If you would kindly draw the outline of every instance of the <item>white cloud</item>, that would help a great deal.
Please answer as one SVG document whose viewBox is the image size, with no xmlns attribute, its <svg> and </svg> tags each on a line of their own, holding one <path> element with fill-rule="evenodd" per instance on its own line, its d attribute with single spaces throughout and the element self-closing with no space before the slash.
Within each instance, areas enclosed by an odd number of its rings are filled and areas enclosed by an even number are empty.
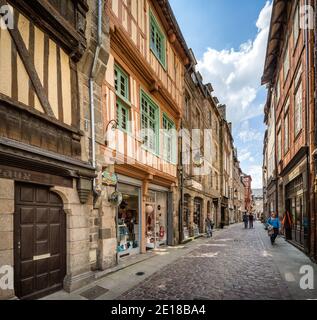
<svg viewBox="0 0 317 320">
<path fill-rule="evenodd" d="M 254 189 L 258 188 L 262 188 L 262 166 L 260 165 L 252 165 L 250 166 L 249 166 L 247 174 L 251 175 L 252 179 L 252 188 Z"/>
<path fill-rule="evenodd" d="M 263 134 L 262 132 L 255 129 L 250 128 L 250 125 L 248 119 L 241 124 L 238 136 L 242 142 L 246 143 L 249 142 L 262 142 L 263 140 Z"/>
<path fill-rule="evenodd" d="M 238 153 L 238 157 L 239 161 L 243 162 L 250 159 L 251 155 L 251 153 L 248 149 L 244 149 L 239 152 Z"/>
<path fill-rule="evenodd" d="M 203 57 L 198 63 L 198 69 L 202 74 L 205 82 L 211 82 L 220 101 L 227 105 L 227 116 L 229 121 L 233 122 L 233 125 L 238 127 L 239 122 L 261 115 L 263 112 L 263 104 L 259 106 L 255 104 L 260 88 L 260 82 L 263 69 L 267 43 L 272 5 L 268 0 L 260 13 L 256 25 L 258 31 L 254 40 L 250 40 L 241 44 L 239 50 L 232 49 L 219 51 L 214 49 L 208 48 Z"/>
</svg>

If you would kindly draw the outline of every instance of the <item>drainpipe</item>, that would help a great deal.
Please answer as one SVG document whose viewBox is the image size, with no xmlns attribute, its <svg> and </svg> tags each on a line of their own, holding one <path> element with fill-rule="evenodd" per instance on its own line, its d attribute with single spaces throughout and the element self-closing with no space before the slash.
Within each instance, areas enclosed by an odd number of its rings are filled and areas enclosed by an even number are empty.
<svg viewBox="0 0 317 320">
<path fill-rule="evenodd" d="M 307 162 L 307 166 L 306 170 L 307 178 L 307 193 L 306 197 L 307 205 L 307 214 L 306 221 L 304 220 L 304 245 L 306 241 L 305 250 L 308 254 L 310 251 L 310 216 L 311 218 L 310 211 L 310 154 L 310 122 L 309 124 L 310 118 L 309 112 L 310 98 L 310 81 L 309 83 L 310 77 L 309 78 L 310 70 L 310 64 L 309 53 L 310 49 L 309 42 L 309 28 L 305 28 L 305 41 L 306 63 L 306 76 L 305 74 L 306 82 L 306 108 L 305 112 L 306 130 L 306 144 L 308 148 L 307 155 L 306 154 Z M 305 5 L 307 9 L 308 6 L 308 0 L 305 0 Z M 306 240 L 305 238 L 306 233 Z"/>
<path fill-rule="evenodd" d="M 102 8 L 103 0 L 97 0 L 98 19 L 97 32 L 97 44 L 95 52 L 89 80 L 89 84 L 90 106 L 91 128 L 91 141 L 92 165 L 95 169 L 96 165 L 96 150 L 95 141 L 96 143 L 95 134 L 95 118 L 94 107 L 95 109 L 94 100 L 94 83 L 97 66 L 100 50 L 102 43 Z M 95 189 L 96 185 L 96 182 L 94 178 L 93 183 L 93 187 L 94 193 L 96 193 Z"/>
</svg>

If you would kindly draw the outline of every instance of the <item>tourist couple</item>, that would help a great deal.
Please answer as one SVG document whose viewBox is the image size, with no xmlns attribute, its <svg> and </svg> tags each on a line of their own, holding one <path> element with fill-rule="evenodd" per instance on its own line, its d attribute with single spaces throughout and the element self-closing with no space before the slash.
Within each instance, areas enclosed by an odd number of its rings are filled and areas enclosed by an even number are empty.
<svg viewBox="0 0 317 320">
<path fill-rule="evenodd" d="M 243 216 L 243 220 L 245 228 L 246 229 L 248 228 L 248 224 L 250 229 L 254 228 L 253 224 L 254 220 L 254 217 L 252 213 L 248 214 L 246 212 Z"/>
</svg>

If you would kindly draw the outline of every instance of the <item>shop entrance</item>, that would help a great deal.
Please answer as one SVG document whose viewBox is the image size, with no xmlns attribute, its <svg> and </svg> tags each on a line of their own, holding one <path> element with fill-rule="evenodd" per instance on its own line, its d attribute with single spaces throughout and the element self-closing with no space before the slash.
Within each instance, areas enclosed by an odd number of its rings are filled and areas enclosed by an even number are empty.
<svg viewBox="0 0 317 320">
<path fill-rule="evenodd" d="M 59 196 L 54 193 L 50 192 L 49 187 L 20 183 L 16 183 L 15 188 L 15 205 L 14 228 L 15 276 L 15 292 L 18 297 L 22 299 L 34 299 L 39 298 L 59 290 L 63 288 L 63 281 L 66 274 L 66 217 L 63 211 L 63 203 Z"/>
<path fill-rule="evenodd" d="M 141 232 L 140 219 L 140 188 L 120 183 L 118 185 L 118 191 L 122 193 L 123 196 L 123 200 L 119 207 L 117 211 L 117 247 L 118 257 L 122 258 L 126 257 L 140 253 L 140 236 Z"/>
<path fill-rule="evenodd" d="M 304 248 L 305 241 L 304 240 L 304 218 L 305 220 L 304 214 L 305 210 L 304 209 L 304 204 L 303 179 L 302 175 L 295 179 L 286 186 L 286 202 L 290 208 L 290 212 L 292 216 L 293 225 L 292 226 L 292 240 Z"/>
<path fill-rule="evenodd" d="M 167 244 L 167 216 L 168 212 L 167 207 L 167 192 L 161 192 L 149 191 L 149 196 L 148 196 L 145 208 L 146 220 L 146 249 L 154 249 Z"/>
<path fill-rule="evenodd" d="M 184 195 L 183 214 L 183 240 L 187 240 L 190 236 L 190 215 L 189 206 L 190 196 L 188 195 Z"/>
<path fill-rule="evenodd" d="M 194 201 L 194 227 L 193 225 L 194 231 L 194 236 L 198 236 L 200 233 L 204 233 L 202 231 L 202 200 L 198 198 L 195 198 Z"/>
</svg>

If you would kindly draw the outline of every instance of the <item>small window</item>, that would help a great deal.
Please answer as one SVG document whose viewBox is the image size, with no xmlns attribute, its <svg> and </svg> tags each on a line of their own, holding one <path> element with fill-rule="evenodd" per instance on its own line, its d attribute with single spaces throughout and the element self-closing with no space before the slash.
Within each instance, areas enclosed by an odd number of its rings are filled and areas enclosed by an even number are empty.
<svg viewBox="0 0 317 320">
<path fill-rule="evenodd" d="M 281 131 L 280 129 L 277 135 L 277 151 L 278 163 L 282 158 L 282 138 Z"/>
<path fill-rule="evenodd" d="M 141 94 L 141 121 L 142 137 L 144 146 L 149 150 L 153 152 L 158 154 L 159 149 L 158 144 L 159 113 L 159 109 L 157 105 L 153 102 L 151 98 L 147 96 L 143 91 Z"/>
<path fill-rule="evenodd" d="M 296 47 L 296 46 L 300 31 L 299 24 L 299 6 L 297 6 L 295 12 L 294 16 L 293 31 L 294 47 L 295 49 Z"/>
<path fill-rule="evenodd" d="M 129 101 L 129 79 L 128 75 L 120 68 L 121 67 L 115 66 L 114 73 L 115 87 L 116 93 L 118 96 L 126 101 Z"/>
<path fill-rule="evenodd" d="M 286 154 L 288 152 L 289 148 L 289 116 L 288 112 L 285 116 L 284 121 L 284 153 Z"/>
<path fill-rule="evenodd" d="M 284 120 L 284 154 L 286 154 L 288 152 L 289 148 L 289 114 L 290 100 L 288 97 L 286 104 L 285 103 L 284 115 L 285 113 Z"/>
<path fill-rule="evenodd" d="M 289 48 L 287 44 L 286 52 L 285 53 L 283 66 L 284 76 L 284 82 L 286 81 L 289 70 Z"/>
<path fill-rule="evenodd" d="M 190 104 L 190 98 L 188 94 L 186 92 L 185 97 L 185 110 L 184 115 L 186 120 L 189 120 L 189 116 Z"/>
<path fill-rule="evenodd" d="M 150 47 L 152 51 L 156 57 L 165 68 L 166 57 L 166 53 L 165 51 L 166 46 L 165 41 L 166 41 L 164 35 L 159 26 L 155 18 L 151 12 L 150 15 Z"/>
<path fill-rule="evenodd" d="M 124 131 L 129 131 L 130 112 L 128 108 L 129 107 L 127 107 L 118 101 L 117 100 L 116 107 L 116 116 L 118 124 L 119 129 L 123 130 Z"/>
<path fill-rule="evenodd" d="M 166 161 L 171 162 L 175 162 L 176 150 L 177 146 L 175 136 L 175 126 L 173 122 L 164 114 L 163 117 L 163 133 L 164 139 L 163 144 L 164 142 L 164 149 L 163 147 L 164 152 L 163 156 Z"/>
<path fill-rule="evenodd" d="M 212 113 L 209 109 L 209 125 L 211 129 L 212 126 Z"/>
<path fill-rule="evenodd" d="M 302 84 L 300 84 L 295 94 L 295 106 L 294 110 L 295 128 L 294 132 L 296 138 L 298 134 L 299 134 L 302 128 Z"/>
</svg>

